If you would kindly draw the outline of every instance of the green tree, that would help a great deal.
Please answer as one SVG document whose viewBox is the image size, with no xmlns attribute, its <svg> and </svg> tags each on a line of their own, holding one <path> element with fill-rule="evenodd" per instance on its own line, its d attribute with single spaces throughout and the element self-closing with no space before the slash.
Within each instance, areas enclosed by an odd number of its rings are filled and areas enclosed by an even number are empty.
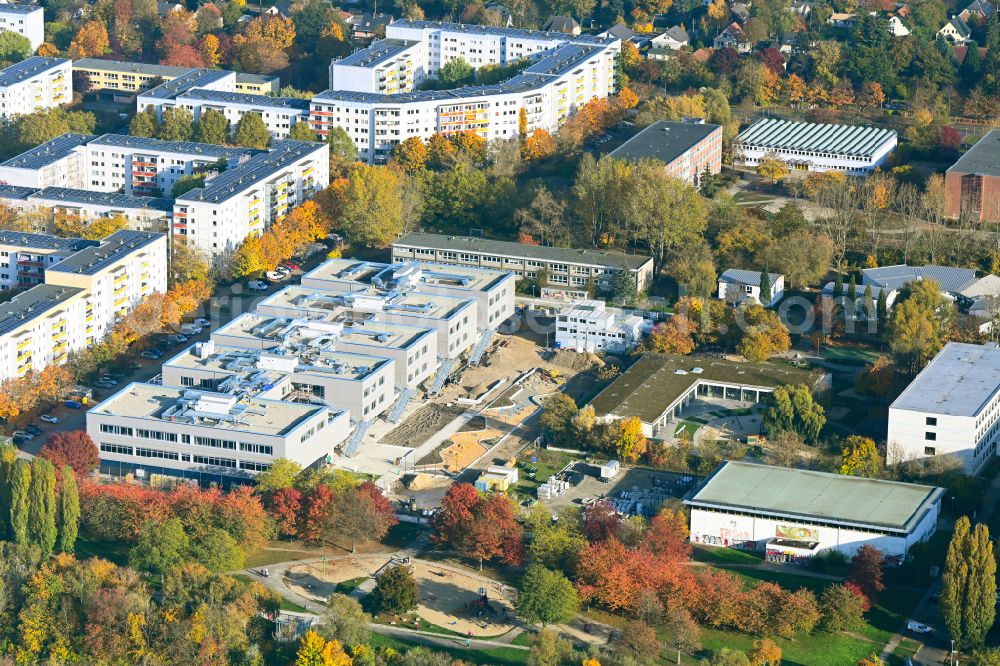
<svg viewBox="0 0 1000 666">
<path fill-rule="evenodd" d="M 804 385 L 788 386 L 778 386 L 769 397 L 763 420 L 765 426 L 772 431 L 793 431 L 801 435 L 806 439 L 815 440 L 826 423 L 825 411 L 821 405 L 815 401 L 809 388 Z"/>
<path fill-rule="evenodd" d="M 614 275 L 612 282 L 612 294 L 615 300 L 624 304 L 631 304 L 635 302 L 637 298 L 637 288 L 635 279 L 629 270 L 618 270 Z"/>
<path fill-rule="evenodd" d="M 560 636 L 559 632 L 549 629 L 542 629 L 535 634 L 530 644 L 527 666 L 560 666 L 567 663 L 573 652 L 572 644 Z"/>
<path fill-rule="evenodd" d="M 197 142 L 219 145 L 227 145 L 230 140 L 230 133 L 229 122 L 222 112 L 212 109 L 202 111 L 195 129 L 194 138 Z"/>
<path fill-rule="evenodd" d="M 270 134 L 260 114 L 251 112 L 243 115 L 238 122 L 234 134 L 234 140 L 237 145 L 250 148 L 265 149 L 270 142 Z"/>
<path fill-rule="evenodd" d="M 930 279 L 911 282 L 900 296 L 901 302 L 894 303 L 893 316 L 889 323 L 889 344 L 897 360 L 897 366 L 915 372 L 940 350 L 948 334 L 951 311 L 951 307 L 944 302 L 938 282 Z"/>
<path fill-rule="evenodd" d="M 0 33 L 0 61 L 5 61 L 11 63 L 18 63 L 32 56 L 33 52 L 30 40 L 26 37 L 13 31 L 6 30 Z"/>
<path fill-rule="evenodd" d="M 194 189 L 204 187 L 206 179 L 206 175 L 202 173 L 200 174 L 187 174 L 182 176 L 175 181 L 172 187 L 171 196 L 177 198 Z"/>
<path fill-rule="evenodd" d="M 0 448 L 0 541 L 7 540 L 12 540 L 10 520 L 11 516 L 11 485 L 13 469 L 17 459 L 17 450 L 13 445 L 3 444 Z"/>
<path fill-rule="evenodd" d="M 661 270 L 669 253 L 673 250 L 697 241 L 701 237 L 707 226 L 708 208 L 705 200 L 692 185 L 679 179 L 668 176 L 661 163 L 644 161 L 638 165 L 636 175 L 636 187 L 633 204 L 626 206 L 624 221 L 627 227 L 635 228 L 638 240 L 647 245 L 654 260 L 654 272 Z M 657 202 L 656 206 L 642 205 L 638 202 Z"/>
<path fill-rule="evenodd" d="M 167 572 L 182 565 L 187 561 L 191 549 L 190 542 L 180 519 L 170 518 L 162 522 L 148 521 L 143 525 L 135 545 L 129 552 L 129 565 L 138 569 L 160 575 L 162 581 Z"/>
<path fill-rule="evenodd" d="M 529 548 L 530 560 L 550 569 L 561 569 L 566 575 L 573 575 L 581 553 L 587 545 L 587 540 L 580 528 L 579 511 L 572 515 L 565 512 L 560 513 L 559 521 L 552 521 L 547 509 L 543 509 L 545 520 L 535 527 Z"/>
<path fill-rule="evenodd" d="M 843 276 L 840 270 L 836 271 L 834 286 L 832 295 L 834 299 L 838 299 L 844 295 L 844 291 Z"/>
<path fill-rule="evenodd" d="M 380 611 L 399 614 L 404 613 L 416 608 L 418 601 L 418 593 L 416 581 L 409 566 L 401 565 L 389 568 L 378 577 L 373 593 L 376 606 Z"/>
<path fill-rule="evenodd" d="M 9 523 L 11 535 L 15 543 L 25 545 L 29 543 L 29 507 L 30 503 L 29 496 L 32 483 L 32 471 L 29 461 L 22 459 L 18 459 L 11 468 L 10 483 Z"/>
<path fill-rule="evenodd" d="M 292 487 L 298 474 L 302 471 L 302 466 L 298 462 L 285 458 L 276 458 L 269 469 L 258 474 L 255 479 L 257 491 L 264 494 L 283 488 Z"/>
<path fill-rule="evenodd" d="M 540 419 L 543 430 L 550 442 L 564 443 L 573 437 L 573 419 L 579 411 L 575 402 L 568 394 L 557 392 L 546 400 L 543 409 Z"/>
<path fill-rule="evenodd" d="M 769 306 L 772 298 L 770 275 L 766 264 L 765 264 L 761 273 L 760 284 L 759 283 L 760 294 L 759 303 L 765 307 Z"/>
<path fill-rule="evenodd" d="M 888 316 L 887 295 L 885 289 L 880 287 L 876 307 L 877 318 L 880 325 L 884 326 Z"/>
<path fill-rule="evenodd" d="M 165 109 L 162 112 L 162 122 L 159 127 L 157 133 L 157 138 L 164 140 L 175 141 L 189 141 L 193 138 L 194 132 L 194 123 L 192 113 L 187 109 L 180 107 Z"/>
<path fill-rule="evenodd" d="M 80 504 L 78 488 L 75 475 L 72 467 L 65 465 L 61 471 L 61 490 L 59 496 L 58 527 L 59 531 L 58 538 L 58 548 L 60 552 L 73 553 L 78 534 L 78 527 L 80 515 Z"/>
<path fill-rule="evenodd" d="M 967 591 L 969 576 L 968 550 L 969 546 L 971 526 L 967 516 L 963 516 L 956 521 L 954 531 L 948 547 L 942 578 L 942 585 L 940 595 L 940 603 L 943 619 L 951 637 L 960 645 L 965 635 L 963 629 L 963 607 Z"/>
<path fill-rule="evenodd" d="M 413 218 L 418 207 L 414 201 L 415 194 L 412 190 L 412 183 L 405 174 L 391 168 L 358 164 L 352 170 L 341 199 L 341 224 L 351 241 L 375 248 L 387 248 L 402 233 Z"/>
<path fill-rule="evenodd" d="M 307 122 L 295 122 L 289 130 L 288 138 L 292 140 L 307 141 L 316 141 L 316 135 Z"/>
<path fill-rule="evenodd" d="M 440 68 L 438 79 L 441 88 L 444 89 L 454 88 L 471 83 L 475 77 L 475 72 L 471 65 L 462 57 L 451 59 Z"/>
<path fill-rule="evenodd" d="M 327 601 L 327 609 L 323 615 L 323 621 L 318 629 L 325 640 L 338 640 L 342 645 L 355 646 L 367 643 L 371 632 L 366 628 L 371 621 L 371 617 L 363 609 L 361 605 L 356 599 L 343 594 L 332 593 Z"/>
<path fill-rule="evenodd" d="M 882 475 L 883 460 L 874 441 L 870 438 L 856 435 L 851 435 L 845 441 L 842 449 L 840 474 L 870 478 L 878 478 Z"/>
<path fill-rule="evenodd" d="M 190 556 L 211 571 L 216 572 L 223 572 L 241 569 L 245 564 L 245 553 L 233 537 L 223 529 L 212 527 L 190 543 Z"/>
<path fill-rule="evenodd" d="M 868 320 L 876 320 L 877 316 L 876 308 L 876 304 L 871 284 L 866 284 L 863 297 L 863 304 L 865 315 Z"/>
<path fill-rule="evenodd" d="M 533 564 L 525 571 L 517 600 L 516 607 L 517 613 L 532 623 L 541 622 L 543 626 L 567 622 L 579 613 L 579 600 L 575 587 L 565 576 L 538 564 Z"/>
<path fill-rule="evenodd" d="M 334 157 L 348 163 L 352 163 L 358 161 L 358 151 L 352 140 L 346 131 L 342 127 L 338 126 L 328 131 L 327 138 L 327 142 L 330 147 L 331 161 Z"/>
<path fill-rule="evenodd" d="M 29 536 L 30 543 L 37 546 L 42 552 L 45 557 L 52 553 L 56 543 L 58 535 L 56 520 L 57 507 L 55 494 L 56 490 L 55 470 L 52 464 L 44 458 L 36 457 L 31 461 L 31 483 L 28 496 Z"/>
<path fill-rule="evenodd" d="M 825 587 L 820 597 L 820 609 L 822 614 L 821 627 L 826 631 L 833 633 L 838 633 L 854 631 L 862 627 L 864 622 L 863 615 L 868 606 L 868 601 L 855 587 L 842 584 L 836 584 Z"/>
<path fill-rule="evenodd" d="M 982 646 L 987 633 L 994 623 L 996 611 L 996 563 L 987 525 L 980 523 L 972 530 L 968 518 L 964 516 L 957 521 L 945 560 L 940 601 L 945 624 L 952 638 L 960 645 L 966 643 L 975 647 Z"/>
</svg>

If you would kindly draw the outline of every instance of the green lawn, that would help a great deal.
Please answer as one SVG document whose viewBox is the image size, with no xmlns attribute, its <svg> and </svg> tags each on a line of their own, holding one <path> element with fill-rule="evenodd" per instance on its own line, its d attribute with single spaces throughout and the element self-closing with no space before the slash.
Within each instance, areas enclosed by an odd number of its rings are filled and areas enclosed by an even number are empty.
<svg viewBox="0 0 1000 666">
<path fill-rule="evenodd" d="M 341 594 L 348 595 L 370 578 L 364 576 L 343 581 L 337 584 L 335 588 L 336 592 Z"/>
<path fill-rule="evenodd" d="M 529 646 L 534 638 L 534 632 L 526 630 L 516 636 L 511 642 L 512 645 Z"/>
<path fill-rule="evenodd" d="M 825 360 L 838 363 L 859 364 L 865 364 L 874 362 L 879 356 L 878 352 L 868 348 L 849 346 L 827 346 L 822 349 L 820 356 Z"/>
<path fill-rule="evenodd" d="M 692 440 L 696 431 L 700 428 L 702 424 L 689 420 L 681 420 L 675 430 L 674 437 Z"/>
<path fill-rule="evenodd" d="M 456 639 L 454 648 L 446 648 L 434 647 L 433 651 L 446 653 L 454 658 L 478 664 L 488 664 L 492 666 L 521 666 L 527 663 L 528 651 L 514 648 L 465 649 L 463 639 Z M 421 645 L 414 642 L 380 634 L 373 633 L 368 643 L 373 647 L 387 647 L 402 652 L 410 650 Z"/>
<path fill-rule="evenodd" d="M 576 455 L 565 452 L 539 448 L 533 448 L 531 455 L 525 454 L 518 458 L 519 474 L 519 482 L 513 487 L 514 492 L 534 499 L 537 487 L 551 476 L 559 472 L 570 462 L 577 459 Z M 532 462 L 531 457 L 534 457 L 536 461 Z M 533 476 L 530 472 L 535 469 Z"/>
<path fill-rule="evenodd" d="M 702 546 L 699 545 L 694 547 L 693 558 L 696 561 L 718 564 L 759 564 L 763 561 L 763 557 L 758 553 L 748 551 L 722 547 Z"/>
<path fill-rule="evenodd" d="M 385 538 L 381 543 L 390 549 L 397 550 L 410 546 L 428 532 L 427 526 L 415 523 L 401 522 L 391 528 Z"/>
</svg>

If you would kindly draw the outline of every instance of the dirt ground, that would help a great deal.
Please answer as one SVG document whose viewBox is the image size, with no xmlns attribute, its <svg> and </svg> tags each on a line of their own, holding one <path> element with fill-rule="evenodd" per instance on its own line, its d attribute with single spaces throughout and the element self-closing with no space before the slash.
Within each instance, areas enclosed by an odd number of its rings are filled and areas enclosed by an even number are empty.
<svg viewBox="0 0 1000 666">
<path fill-rule="evenodd" d="M 434 625 L 465 635 L 470 632 L 475 637 L 492 637 L 501 635 L 513 628 L 512 618 L 508 624 L 504 611 L 513 616 L 511 604 L 501 597 L 499 585 L 473 574 L 459 573 L 430 562 L 416 561 L 412 565 L 419 592 L 418 615 Z M 337 583 L 363 577 L 370 577 L 390 559 L 386 556 L 362 556 L 335 560 L 324 563 L 297 566 L 288 570 L 290 587 L 301 594 L 323 600 L 334 591 Z M 479 590 L 485 588 L 489 601 L 495 613 L 473 610 L 473 605 L 480 597 Z"/>
<path fill-rule="evenodd" d="M 445 387 L 439 398 L 448 401 L 462 397 L 475 399 L 501 378 L 511 381 L 523 373 L 537 366 L 544 364 L 539 354 L 541 348 L 534 342 L 518 335 L 505 335 L 497 334 L 490 351 L 480 365 L 467 367 L 458 381 Z"/>
<path fill-rule="evenodd" d="M 447 470 L 457 472 L 467 467 L 488 450 L 488 445 L 484 444 L 485 440 L 494 440 L 502 436 L 506 432 L 495 428 L 488 428 L 478 431 L 457 433 L 451 437 L 453 445 L 442 451 L 441 456 Z"/>
<path fill-rule="evenodd" d="M 385 444 L 414 447 L 418 446 L 424 442 L 431 436 L 464 412 L 465 408 L 461 405 L 448 405 L 443 401 L 428 403 L 422 407 L 382 438 L 381 442 Z"/>
<path fill-rule="evenodd" d="M 455 481 L 446 477 L 419 473 L 410 478 L 404 477 L 405 489 L 402 493 L 412 500 L 414 508 L 418 510 L 439 508 L 443 498 Z"/>
</svg>

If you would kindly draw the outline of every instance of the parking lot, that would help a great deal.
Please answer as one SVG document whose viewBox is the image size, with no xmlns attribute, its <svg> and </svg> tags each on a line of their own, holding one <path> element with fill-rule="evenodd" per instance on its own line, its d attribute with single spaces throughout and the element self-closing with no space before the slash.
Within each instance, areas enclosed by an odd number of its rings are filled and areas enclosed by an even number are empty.
<svg viewBox="0 0 1000 666">
<path fill-rule="evenodd" d="M 567 470 L 570 478 L 570 488 L 554 499 L 544 501 L 545 505 L 555 511 L 567 506 L 582 507 L 599 498 L 609 498 L 617 502 L 621 501 L 623 506 L 631 505 L 627 512 L 655 513 L 666 499 L 682 497 L 697 481 L 697 477 L 647 469 L 623 468 L 611 481 L 602 481 L 599 477 L 599 467 L 578 461 Z"/>
</svg>

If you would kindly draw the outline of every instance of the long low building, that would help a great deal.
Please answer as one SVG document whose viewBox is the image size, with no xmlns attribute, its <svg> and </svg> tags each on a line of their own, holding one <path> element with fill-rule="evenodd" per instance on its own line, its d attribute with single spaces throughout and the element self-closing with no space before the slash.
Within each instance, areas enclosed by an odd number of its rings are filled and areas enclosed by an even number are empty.
<svg viewBox="0 0 1000 666">
<path fill-rule="evenodd" d="M 196 479 L 202 482 L 249 478 L 270 468 L 276 458 L 287 458 L 307 467 L 325 459 L 333 447 L 349 435 L 350 425 L 347 412 L 331 410 L 321 405 L 240 397 L 235 395 L 140 383 L 133 383 L 87 411 L 87 430 L 99 447 L 102 472 L 120 476 L 129 473 L 142 477 L 155 474 Z"/>
<path fill-rule="evenodd" d="M 129 97 L 189 73 L 196 68 L 111 60 L 100 58 L 83 58 L 73 62 L 73 71 L 84 83 L 84 92 L 95 92 L 100 94 L 106 91 L 114 98 Z M 234 88 L 236 92 L 262 95 L 276 93 L 280 86 L 278 77 L 273 76 L 236 73 Z"/>
<path fill-rule="evenodd" d="M 691 355 L 687 356 L 653 353 L 647 353 L 598 394 L 590 403 L 599 419 L 609 421 L 632 417 L 640 418 L 645 436 L 658 439 L 672 439 L 676 433 L 667 424 L 680 417 L 686 407 L 698 399 L 721 399 L 753 403 L 762 402 L 777 386 L 803 384 L 817 391 L 827 388 L 830 380 L 829 375 L 816 371 L 812 372 L 771 361 L 759 363 L 739 362 L 715 357 Z"/>
<path fill-rule="evenodd" d="M 562 248 L 533 245 L 475 237 L 412 232 L 403 235 L 393 243 L 392 256 L 394 261 L 408 261 L 412 260 L 441 263 L 459 266 L 471 266 L 510 271 L 519 279 L 535 279 L 540 271 L 545 271 L 550 286 L 577 298 L 587 298 L 587 286 L 592 283 L 599 291 L 611 291 L 617 272 L 628 271 L 640 292 L 649 287 L 653 278 L 653 261 L 651 257 L 603 250 Z"/>
<path fill-rule="evenodd" d="M 609 154 L 610 157 L 635 162 L 643 160 L 655 160 L 663 163 L 666 174 L 695 186 L 700 187 L 705 174 L 720 174 L 722 166 L 722 126 L 697 122 L 681 122 L 659 121 L 645 128 Z"/>
<path fill-rule="evenodd" d="M 851 558 L 863 545 L 873 546 L 889 557 L 902 560 L 914 545 L 928 540 L 935 532 L 944 488 L 731 461 L 726 461 L 684 503 L 690 508 L 690 539 L 693 543 L 746 549 L 765 553 L 767 561 L 794 562 L 809 558 L 825 551 L 836 550 Z"/>
<path fill-rule="evenodd" d="M 739 163 L 753 167 L 759 165 L 765 158 L 775 157 L 787 163 L 791 169 L 802 171 L 837 171 L 851 175 L 863 175 L 885 164 L 890 154 L 897 144 L 897 134 L 895 130 L 873 127 L 799 122 L 776 119 L 761 119 L 743 131 L 737 138 L 735 147 Z"/>
</svg>

